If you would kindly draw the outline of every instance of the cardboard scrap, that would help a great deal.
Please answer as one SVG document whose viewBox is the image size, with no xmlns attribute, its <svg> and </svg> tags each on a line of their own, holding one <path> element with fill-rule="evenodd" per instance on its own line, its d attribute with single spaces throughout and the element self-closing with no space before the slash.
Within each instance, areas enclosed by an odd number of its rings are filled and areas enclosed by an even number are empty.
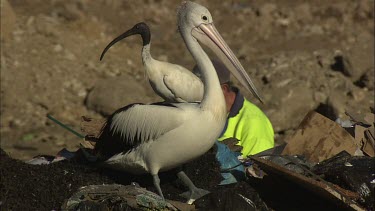
<svg viewBox="0 0 375 211">
<path fill-rule="evenodd" d="M 375 141 L 374 136 L 368 131 L 370 130 L 366 130 L 365 133 L 365 139 L 363 140 L 363 144 L 362 149 L 366 154 L 372 157 L 374 157 L 375 155 Z"/>
<path fill-rule="evenodd" d="M 93 149 L 96 143 L 98 137 L 100 136 L 102 129 L 105 125 L 106 121 L 103 119 L 94 119 L 90 117 L 82 116 L 81 118 L 81 122 L 80 127 L 81 125 L 81 131 L 85 133 L 86 134 L 84 140 L 79 143 L 85 148 Z"/>
<path fill-rule="evenodd" d="M 284 155 L 304 155 L 309 162 L 316 163 L 325 160 L 335 155 L 344 150 L 353 155 L 358 147 L 355 140 L 346 130 L 336 123 L 320 114 L 314 111 L 310 111 L 305 117 L 294 134 L 289 139 L 287 144 L 282 153 Z"/>
<path fill-rule="evenodd" d="M 350 116 L 351 121 L 353 121 L 357 123 L 372 125 L 374 124 L 375 118 L 374 114 L 372 113 L 358 114 L 354 112 L 352 112 L 346 111 L 345 113 L 349 118 Z"/>
<path fill-rule="evenodd" d="M 82 116 L 81 119 L 81 131 L 85 133 L 89 136 L 98 137 L 100 134 L 101 130 L 105 124 L 105 120 L 99 119 L 94 119 L 90 117 Z"/>
<path fill-rule="evenodd" d="M 374 125 L 375 123 L 375 114 L 371 113 L 367 113 L 364 118 L 365 121 L 370 124 Z"/>
<path fill-rule="evenodd" d="M 370 113 L 367 113 L 362 119 L 362 121 L 357 121 L 358 124 L 355 127 L 355 139 L 358 144 L 359 142 L 359 145 L 362 151 L 367 155 L 373 157 L 375 156 L 375 131 L 374 133 L 375 127 L 374 118 L 374 114 Z"/>
<path fill-rule="evenodd" d="M 241 151 L 243 147 L 239 145 L 237 145 L 239 141 L 240 140 L 238 140 L 235 138 L 229 138 L 224 140 L 223 139 L 222 143 L 228 146 L 229 149 L 234 152 L 241 152 Z"/>
</svg>

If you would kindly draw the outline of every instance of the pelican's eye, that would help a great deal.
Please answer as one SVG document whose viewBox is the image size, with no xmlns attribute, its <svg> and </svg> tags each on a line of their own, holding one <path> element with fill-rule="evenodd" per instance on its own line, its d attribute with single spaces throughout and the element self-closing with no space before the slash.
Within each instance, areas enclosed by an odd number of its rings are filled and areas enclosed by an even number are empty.
<svg viewBox="0 0 375 211">
<path fill-rule="evenodd" d="M 204 21 L 208 21 L 208 17 L 204 15 L 202 15 L 202 20 Z"/>
</svg>

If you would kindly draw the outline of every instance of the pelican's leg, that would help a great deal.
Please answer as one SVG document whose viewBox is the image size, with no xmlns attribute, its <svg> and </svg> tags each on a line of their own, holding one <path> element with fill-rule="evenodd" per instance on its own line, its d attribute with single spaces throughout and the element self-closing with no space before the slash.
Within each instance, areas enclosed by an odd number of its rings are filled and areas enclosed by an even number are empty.
<svg viewBox="0 0 375 211">
<path fill-rule="evenodd" d="M 177 173 L 178 178 L 189 188 L 189 191 L 186 192 L 181 194 L 181 196 L 188 199 L 187 203 L 190 204 L 191 204 L 197 199 L 211 192 L 208 191 L 203 189 L 197 188 L 185 173 L 182 170 Z"/>
<path fill-rule="evenodd" d="M 165 200 L 162 192 L 160 186 L 160 180 L 158 174 L 151 175 L 153 176 L 153 181 L 154 185 L 156 188 L 158 192 L 159 196 L 161 196 L 163 200 Z"/>
</svg>

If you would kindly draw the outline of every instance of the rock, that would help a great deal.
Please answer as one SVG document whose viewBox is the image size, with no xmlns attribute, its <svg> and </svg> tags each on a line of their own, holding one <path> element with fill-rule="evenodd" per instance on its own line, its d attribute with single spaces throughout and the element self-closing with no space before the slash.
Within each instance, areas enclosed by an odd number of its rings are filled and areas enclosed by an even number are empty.
<svg viewBox="0 0 375 211">
<path fill-rule="evenodd" d="M 373 19 L 374 15 L 374 9 L 373 11 L 374 6 L 374 2 L 372 1 L 365 0 L 361 0 L 357 2 L 359 3 L 358 4 L 356 8 L 356 13 L 354 14 L 354 18 L 359 19 L 357 20 L 362 21 L 368 19 Z"/>
<path fill-rule="evenodd" d="M 104 115 L 110 115 L 116 110 L 129 104 L 134 103 L 148 103 L 150 100 L 146 93 L 146 89 L 142 86 L 130 76 L 125 75 L 125 76 L 116 77 L 112 78 L 104 79 L 98 82 L 88 95 L 86 99 L 85 104 L 88 108 Z"/>
<path fill-rule="evenodd" d="M 61 17 L 66 20 L 69 21 L 74 21 L 78 20 L 83 17 L 84 17 L 84 14 L 82 10 L 84 10 L 84 7 L 81 1 L 75 1 L 75 3 L 71 3 L 59 2 L 55 5 L 54 6 L 54 10 L 52 11 L 52 15 L 54 16 Z"/>
<path fill-rule="evenodd" d="M 367 88 L 369 90 L 374 90 L 374 82 L 375 84 L 374 77 L 374 72 L 375 72 L 373 68 L 372 68 L 370 69 L 369 69 L 361 76 L 359 80 L 355 82 L 355 85 L 359 86 L 361 88 Z"/>
<path fill-rule="evenodd" d="M 45 15 L 39 14 L 41 15 L 36 16 L 34 21 L 33 22 L 35 25 L 36 31 L 41 34 L 47 37 L 58 37 L 62 34 L 58 32 L 58 24 L 59 24 L 57 20 L 51 17 Z"/>
<path fill-rule="evenodd" d="M 296 17 L 298 21 L 308 22 L 314 19 L 313 18 L 311 7 L 308 3 L 304 3 L 297 6 L 296 5 L 295 12 L 295 17 Z"/>
<path fill-rule="evenodd" d="M 269 3 L 267 3 L 262 6 L 262 7 L 258 9 L 256 13 L 261 17 L 259 20 L 259 22 L 257 24 L 256 33 L 258 33 L 263 35 L 261 38 L 261 39 L 266 40 L 268 40 L 272 32 L 272 25 L 274 21 L 274 13 L 276 13 L 277 7 L 275 4 Z"/>
<path fill-rule="evenodd" d="M 313 96 L 315 101 L 321 103 L 325 102 L 327 100 L 327 96 L 326 93 L 319 91 L 315 91 Z"/>
<path fill-rule="evenodd" d="M 71 51 L 67 50 L 65 50 L 65 55 L 64 55 L 66 59 L 72 61 L 76 60 L 76 56 Z"/>
<path fill-rule="evenodd" d="M 84 98 L 87 94 L 87 92 L 84 86 L 81 81 L 75 78 L 72 79 L 68 81 L 63 82 L 63 88 L 68 91 L 81 98 Z"/>
<path fill-rule="evenodd" d="M 366 91 L 362 90 L 356 90 L 351 92 L 350 91 L 352 98 L 353 96 L 353 99 L 357 102 L 363 101 L 367 96 L 366 95 Z"/>
<path fill-rule="evenodd" d="M 332 107 L 335 114 L 337 115 L 345 113 L 345 111 L 347 107 L 347 100 L 345 94 L 346 93 L 344 93 L 338 89 L 334 90 L 333 91 L 330 95 L 327 100 L 327 104 Z"/>
<path fill-rule="evenodd" d="M 277 5 L 272 3 L 267 3 L 263 5 L 259 10 L 260 15 L 263 16 L 272 16 L 273 14 L 277 9 Z"/>
<path fill-rule="evenodd" d="M 53 48 L 54 52 L 56 52 L 57 53 L 62 51 L 63 49 L 63 48 L 60 44 L 56 44 L 56 46 L 55 44 Z"/>
<path fill-rule="evenodd" d="M 281 18 L 277 19 L 276 23 L 280 25 L 280 26 L 284 26 L 285 27 L 289 26 L 291 21 L 287 18 Z"/>
<path fill-rule="evenodd" d="M 1 40 L 5 40 L 10 38 L 12 31 L 13 31 L 16 20 L 16 17 L 12 7 L 7 0 L 1 0 Z"/>
<path fill-rule="evenodd" d="M 342 73 L 346 76 L 352 76 L 354 71 L 351 63 L 350 60 L 339 51 L 338 51 L 334 54 L 336 54 L 334 57 L 334 62 L 335 63 L 331 64 L 331 69 L 335 71 L 338 71 Z"/>
<path fill-rule="evenodd" d="M 311 35 L 312 34 L 320 35 L 324 34 L 324 30 L 322 26 L 318 25 L 312 25 L 310 28 Z"/>
<path fill-rule="evenodd" d="M 360 34 L 356 35 L 356 40 L 358 40 L 354 46 L 347 52 L 343 52 L 350 60 L 353 70 L 351 78 L 354 81 L 358 80 L 368 69 L 373 69 L 375 60 L 374 57 L 374 35 L 370 33 L 365 32 Z"/>
</svg>

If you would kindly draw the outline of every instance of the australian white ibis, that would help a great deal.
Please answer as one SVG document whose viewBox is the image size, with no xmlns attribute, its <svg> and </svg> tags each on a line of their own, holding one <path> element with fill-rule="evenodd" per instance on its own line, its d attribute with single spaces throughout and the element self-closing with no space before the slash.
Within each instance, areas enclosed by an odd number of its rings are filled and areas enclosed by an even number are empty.
<svg viewBox="0 0 375 211">
<path fill-rule="evenodd" d="M 109 167 L 137 174 L 150 173 L 153 177 L 154 184 L 160 196 L 164 197 L 160 187 L 159 172 L 177 167 L 200 156 L 209 150 L 213 145 L 223 129 L 226 119 L 226 105 L 217 74 L 210 59 L 198 42 L 199 41 L 208 45 L 214 50 L 220 50 L 226 63 L 231 65 L 230 71 L 239 77 L 246 87 L 252 88 L 250 79 L 233 53 L 219 34 L 213 24 L 212 16 L 206 8 L 198 4 L 190 2 L 183 2 L 178 13 L 178 27 L 185 43 L 200 69 L 204 88 L 204 94 L 201 103 L 152 104 L 148 105 L 138 104 L 132 104 L 120 109 L 110 116 L 95 147 L 95 151 L 104 159 L 104 163 Z M 184 172 L 180 171 L 177 176 L 189 187 L 189 198 L 193 200 L 208 192 L 201 189 L 196 188 Z"/>
<path fill-rule="evenodd" d="M 144 65 L 147 77 L 148 77 L 150 84 L 156 94 L 163 98 L 167 102 L 196 102 L 201 101 L 203 94 L 203 84 L 201 80 L 189 70 L 181 66 L 174 64 L 157 60 L 152 57 L 150 52 L 151 42 L 151 33 L 147 24 L 143 22 L 136 24 L 130 29 L 117 37 L 106 46 L 101 55 L 100 59 L 101 61 L 108 49 L 119 41 L 129 36 L 138 34 L 141 35 L 143 43 L 142 54 L 142 61 Z"/>
</svg>

